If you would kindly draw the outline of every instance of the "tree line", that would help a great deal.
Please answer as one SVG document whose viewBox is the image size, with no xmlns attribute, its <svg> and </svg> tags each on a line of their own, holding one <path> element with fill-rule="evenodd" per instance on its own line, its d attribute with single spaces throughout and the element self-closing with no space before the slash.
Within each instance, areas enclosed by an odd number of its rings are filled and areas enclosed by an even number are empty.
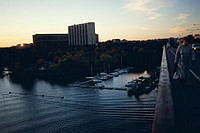
<svg viewBox="0 0 200 133">
<path fill-rule="evenodd" d="M 60 82 L 70 82 L 74 80 L 81 79 L 87 76 L 95 75 L 101 72 L 110 72 L 117 68 L 133 67 L 137 70 L 151 70 L 159 66 L 160 66 L 161 57 L 162 53 L 162 47 L 168 40 L 163 39 L 159 40 L 136 41 L 120 42 L 115 42 L 109 41 L 100 43 L 98 46 L 87 46 L 83 47 L 79 46 L 73 47 L 69 47 L 61 45 L 44 45 L 40 46 L 34 45 L 16 46 L 8 48 L 0 48 L 0 68 L 7 67 L 14 72 L 11 77 L 16 80 L 40 79 L 49 80 Z"/>
</svg>

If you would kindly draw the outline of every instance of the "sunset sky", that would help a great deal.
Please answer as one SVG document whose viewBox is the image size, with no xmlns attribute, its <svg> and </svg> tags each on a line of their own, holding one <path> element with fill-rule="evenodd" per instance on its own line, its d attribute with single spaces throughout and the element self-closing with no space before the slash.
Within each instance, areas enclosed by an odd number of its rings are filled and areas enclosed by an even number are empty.
<svg viewBox="0 0 200 133">
<path fill-rule="evenodd" d="M 116 38 L 132 40 L 146 39 L 161 38 L 173 36 L 176 37 L 191 33 L 200 33 L 200 16 L 199 12 L 200 4 L 200 0 L 0 0 L 0 47 L 10 46 L 22 43 L 27 43 L 32 42 L 32 35 L 39 33 L 67 33 L 67 26 L 80 23 L 91 22 L 96 22 L 96 33 L 98 33 L 100 37 L 100 41 L 103 41 Z"/>
</svg>

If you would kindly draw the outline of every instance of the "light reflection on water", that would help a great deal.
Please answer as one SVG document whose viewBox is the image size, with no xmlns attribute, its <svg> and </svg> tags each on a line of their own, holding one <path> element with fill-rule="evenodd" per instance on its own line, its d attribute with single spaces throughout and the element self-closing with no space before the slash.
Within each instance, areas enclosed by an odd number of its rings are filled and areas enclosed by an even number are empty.
<svg viewBox="0 0 200 133">
<path fill-rule="evenodd" d="M 52 85 L 43 81 L 37 81 L 34 85 L 31 91 L 24 89 L 19 85 L 13 83 L 6 77 L 0 80 L 0 132 L 18 132 L 22 133 L 45 132 L 57 132 L 80 133 L 114 133 L 145 132 L 149 132 L 151 129 L 151 124 L 154 117 L 155 101 L 155 92 L 153 91 L 148 95 L 143 95 L 139 101 L 132 97 L 128 97 L 126 91 L 110 90 L 102 90 L 86 88 L 80 88 L 64 87 L 57 85 Z M 125 73 L 124 77 L 132 80 L 133 75 L 126 75 Z M 23 93 L 29 94 L 27 96 Z M 7 92 L 13 92 L 10 94 Z M 63 95 L 64 99 L 61 98 Z"/>
</svg>

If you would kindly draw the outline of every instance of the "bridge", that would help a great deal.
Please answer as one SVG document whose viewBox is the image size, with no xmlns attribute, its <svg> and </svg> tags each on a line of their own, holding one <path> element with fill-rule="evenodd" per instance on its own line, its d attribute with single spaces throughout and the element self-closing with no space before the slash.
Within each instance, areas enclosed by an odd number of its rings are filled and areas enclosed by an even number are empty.
<svg viewBox="0 0 200 133">
<path fill-rule="evenodd" d="M 164 46 L 163 51 L 163 55 L 162 59 L 160 77 L 157 98 L 155 116 L 152 132 L 155 133 L 196 133 L 200 132 L 200 105 L 198 97 L 199 97 L 200 91 L 200 80 L 199 76 L 200 72 L 199 66 L 200 58 L 198 54 L 196 57 L 196 61 L 193 65 L 192 63 L 192 67 L 189 71 L 191 76 L 191 78 L 188 83 L 184 85 L 184 86 L 177 81 L 173 80 L 172 77 L 172 71 L 174 67 L 174 63 L 175 53 L 176 49 L 171 47 L 169 48 L 165 48 Z"/>
</svg>

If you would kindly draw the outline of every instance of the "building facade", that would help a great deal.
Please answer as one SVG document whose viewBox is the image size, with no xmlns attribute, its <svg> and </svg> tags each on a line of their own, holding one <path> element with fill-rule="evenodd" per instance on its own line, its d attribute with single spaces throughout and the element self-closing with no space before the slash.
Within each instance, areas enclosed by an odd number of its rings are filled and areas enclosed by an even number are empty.
<svg viewBox="0 0 200 133">
<path fill-rule="evenodd" d="M 83 46 L 92 45 L 96 45 L 96 42 L 97 38 L 95 32 L 95 24 L 94 22 L 90 22 L 88 23 L 81 24 L 75 25 L 73 25 L 68 27 L 69 43 L 70 46 Z"/>
<path fill-rule="evenodd" d="M 64 45 L 68 46 L 69 45 L 68 34 L 37 34 L 33 35 L 33 43 L 36 45 Z"/>
<path fill-rule="evenodd" d="M 99 35 L 97 34 L 95 34 L 96 38 L 96 44 L 100 43 L 99 42 Z"/>
</svg>

